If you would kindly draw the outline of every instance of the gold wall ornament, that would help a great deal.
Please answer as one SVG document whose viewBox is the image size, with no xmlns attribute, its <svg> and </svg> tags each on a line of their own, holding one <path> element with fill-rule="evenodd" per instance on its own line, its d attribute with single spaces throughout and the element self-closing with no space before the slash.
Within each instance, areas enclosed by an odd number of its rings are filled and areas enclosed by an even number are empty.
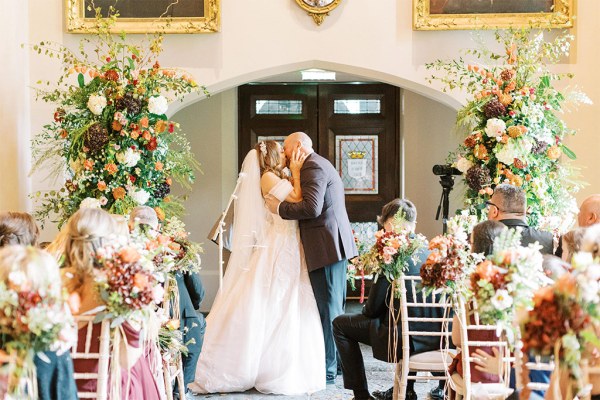
<svg viewBox="0 0 600 400">
<path fill-rule="evenodd" d="M 220 28 L 220 0 L 197 0 L 203 7 L 203 16 L 161 17 L 138 17 L 119 17 L 109 30 L 113 33 L 178 33 L 185 34 L 218 32 Z M 101 1 L 79 0 L 65 0 L 66 26 L 67 31 L 71 33 L 91 33 L 96 25 L 96 19 L 91 10 L 86 16 L 86 7 L 93 2 L 97 7 Z M 136 7 L 143 9 L 144 0 L 120 0 L 117 5 L 125 3 L 125 1 L 136 2 Z M 168 7 L 177 6 L 180 0 L 172 0 L 167 3 Z M 114 5 L 115 1 L 109 1 L 109 5 Z"/>
<path fill-rule="evenodd" d="M 539 28 L 572 28 L 574 17 L 574 0 L 439 0 L 413 0 L 413 30 L 454 30 L 524 28 L 528 27 Z M 527 6 L 540 9 L 540 12 L 520 12 Z M 503 12 L 493 12 L 502 8 Z M 455 9 L 448 12 L 448 7 Z M 512 7 L 515 9 L 510 13 Z"/>
<path fill-rule="evenodd" d="M 320 26 L 323 22 L 326 16 L 328 16 L 330 11 L 336 8 L 340 4 L 341 0 L 296 0 L 296 3 L 310 15 L 313 19 L 316 24 Z"/>
</svg>

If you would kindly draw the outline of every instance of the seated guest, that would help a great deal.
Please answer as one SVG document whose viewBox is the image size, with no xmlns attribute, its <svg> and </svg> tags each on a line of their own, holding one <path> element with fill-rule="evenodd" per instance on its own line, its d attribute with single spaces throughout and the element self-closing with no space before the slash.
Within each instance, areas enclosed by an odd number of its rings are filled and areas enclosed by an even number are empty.
<svg viewBox="0 0 600 400">
<path fill-rule="evenodd" d="M 600 223 L 600 194 L 593 194 L 585 199 L 582 203 L 580 209 L 578 216 L 578 223 L 579 227 L 588 227 Z"/>
<path fill-rule="evenodd" d="M 580 251 L 582 242 L 586 229 L 587 228 L 578 228 L 568 232 L 561 237 L 561 246 L 562 250 L 561 255 L 562 260 L 567 262 L 571 262 L 571 258 L 575 253 Z"/>
<path fill-rule="evenodd" d="M 493 252 L 494 239 L 507 227 L 503 224 L 496 221 L 488 220 L 477 224 L 473 229 L 470 239 L 471 239 L 471 251 L 474 253 L 480 253 L 486 256 Z"/>
<path fill-rule="evenodd" d="M 78 211 L 69 219 L 66 225 L 66 234 L 63 275 L 66 288 L 71 293 L 76 293 L 80 298 L 78 314 L 93 312 L 103 304 L 95 287 L 95 269 L 94 258 L 96 250 L 109 243 L 119 234 L 119 229 L 114 218 L 104 210 L 91 208 L 85 208 Z M 126 348 L 120 349 L 126 356 L 120 358 L 121 366 L 121 392 L 123 397 L 132 400 L 153 399 L 157 400 L 161 398 L 160 392 L 151 370 L 149 360 L 143 356 L 142 341 L 142 332 L 126 321 L 121 325 L 126 337 Z M 98 359 L 79 359 L 74 361 L 75 372 L 82 373 L 92 373 L 98 371 Z M 80 379 L 76 381 L 79 392 L 95 392 L 97 387 L 97 380 Z M 98 352 L 99 348 L 100 324 L 94 324 L 90 352 Z M 83 352 L 86 340 L 87 325 L 80 326 L 79 332 L 78 351 Z"/>
<path fill-rule="evenodd" d="M 490 347 L 478 347 L 470 349 L 475 351 L 471 354 L 475 359 L 471 366 L 471 382 L 476 383 L 496 383 L 500 382 L 500 375 L 499 366 L 500 362 L 498 349 Z M 493 253 L 494 239 L 507 227 L 501 223 L 493 220 L 489 220 L 480 223 L 475 226 L 471 235 L 471 248 L 473 253 L 480 253 L 487 256 Z M 492 341 L 497 340 L 496 332 L 490 331 L 469 331 L 468 333 L 470 340 L 487 341 Z M 452 342 L 457 348 L 461 348 L 460 325 L 457 314 L 453 317 L 452 332 Z M 449 371 L 450 375 L 456 374 L 462 377 L 463 373 L 462 356 L 459 352 L 449 367 Z M 472 310 L 466 310 L 471 313 L 466 317 L 472 320 Z"/>
<path fill-rule="evenodd" d="M 333 324 L 334 337 L 340 357 L 345 389 L 352 389 L 356 400 L 372 398 L 368 389 L 364 363 L 359 345 L 361 343 L 372 346 L 373 356 L 377 359 L 388 362 L 394 362 L 401 359 L 402 353 L 401 334 L 398 335 L 398 344 L 390 343 L 390 330 L 389 310 L 387 302 L 390 297 L 391 284 L 384 277 L 380 277 L 370 290 L 368 299 L 360 314 L 343 314 L 334 319 Z M 384 206 L 379 222 L 387 231 L 392 230 L 394 217 L 398 212 L 402 212 L 406 221 L 404 228 L 414 232 L 416 224 L 417 210 L 412 202 L 402 199 L 396 199 Z M 418 336 L 411 339 L 411 354 L 432 351 L 440 349 L 440 337 L 428 337 Z M 407 275 L 419 276 L 421 266 L 427 258 L 428 250 L 424 247 L 417 256 L 417 262 L 410 260 Z M 443 312 L 440 308 L 435 310 L 427 309 L 416 310 L 410 309 L 410 317 L 442 317 Z M 421 331 L 441 331 L 441 325 L 436 323 L 414 323 L 413 329 Z M 406 399 L 417 399 L 413 380 L 408 380 Z M 444 381 L 441 381 L 439 387 L 434 390 L 435 398 L 444 398 Z M 379 398 L 392 399 L 393 388 L 385 392 L 379 392 L 373 393 Z M 395 359 L 390 359 L 389 349 L 396 344 L 397 348 Z M 395 312 L 399 311 L 399 303 L 395 300 L 394 305 Z M 410 290 L 407 294 L 409 302 L 413 301 Z M 398 325 L 399 333 L 402 328 Z"/>
<path fill-rule="evenodd" d="M 39 355 L 35 356 L 34 362 L 36 367 L 36 374 L 39 399 L 77 399 L 77 391 L 73 377 L 73 364 L 68 350 L 60 353 L 52 351 L 44 352 L 46 360 L 42 360 Z M 31 215 L 19 212 L 2 212 L 0 216 L 0 247 L 11 245 L 17 245 L 36 246 L 39 234 L 39 228 Z M 40 265 L 42 276 L 53 275 L 54 271 L 44 270 L 44 266 L 49 269 L 58 268 L 54 262 L 47 265 Z"/>
<path fill-rule="evenodd" d="M 586 228 L 596 224 L 600 223 L 600 194 L 593 194 L 586 198 L 581 204 L 578 215 L 578 224 L 580 228 Z M 557 249 L 555 255 L 562 258 L 562 240 L 561 240 Z"/>
<path fill-rule="evenodd" d="M 492 197 L 486 203 L 488 207 L 488 219 L 498 221 L 511 228 L 522 228 L 521 246 L 526 246 L 532 243 L 538 242 L 542 247 L 541 254 L 553 254 L 553 239 L 551 233 L 539 231 L 529 226 L 526 221 L 526 213 L 527 205 L 525 192 L 520 188 L 512 185 L 502 184 L 495 187 Z"/>
<path fill-rule="evenodd" d="M 176 272 L 175 276 L 179 294 L 180 322 L 180 328 L 183 333 L 183 343 L 187 343 L 188 353 L 187 355 L 182 356 L 185 386 L 194 381 L 197 362 L 201 351 L 206 323 L 202 314 L 196 312 L 204 296 L 204 289 L 200 278 L 197 273 Z M 133 230 L 139 227 L 143 229 L 147 228 L 158 233 L 158 218 L 156 212 L 151 207 L 145 206 L 134 207 L 130 215 L 129 228 Z"/>
</svg>

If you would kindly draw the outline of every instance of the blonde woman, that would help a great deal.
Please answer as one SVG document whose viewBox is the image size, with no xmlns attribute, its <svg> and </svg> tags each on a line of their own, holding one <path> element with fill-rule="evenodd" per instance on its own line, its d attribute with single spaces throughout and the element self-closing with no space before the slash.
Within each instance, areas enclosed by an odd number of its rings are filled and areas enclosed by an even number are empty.
<svg viewBox="0 0 600 400">
<path fill-rule="evenodd" d="M 66 286 L 70 293 L 76 294 L 80 299 L 79 309 L 73 312 L 77 314 L 92 313 L 103 304 L 95 288 L 95 274 L 94 255 L 98 249 L 116 239 L 119 234 L 119 229 L 114 218 L 104 210 L 91 208 L 84 208 L 76 212 L 69 220 L 66 225 L 66 233 L 63 278 Z M 140 344 L 140 332 L 128 323 L 122 324 L 127 340 L 127 357 L 121 360 L 121 392 L 123 397 L 132 400 L 152 400 L 161 398 L 157 383 L 151 371 L 148 359 L 144 356 Z M 98 367 L 98 360 L 75 360 L 74 365 L 76 372 L 96 372 Z M 96 380 L 78 380 L 77 385 L 80 392 L 96 392 Z M 86 328 L 80 328 L 78 350 L 82 351 L 85 344 Z M 97 352 L 99 347 L 99 340 L 92 340 L 91 352 Z M 100 332 L 100 324 L 95 324 L 92 335 L 99 338 Z"/>
<path fill-rule="evenodd" d="M 73 378 L 73 365 L 69 351 L 59 353 L 53 351 L 44 352 L 46 360 L 42 360 L 37 354 L 34 360 L 36 367 L 37 382 L 39 399 L 77 399 L 76 387 Z M 46 282 L 59 282 L 58 265 L 46 252 L 32 249 L 26 252 L 23 247 L 12 247 L 11 252 L 4 251 L 5 256 L 0 258 L 0 274 L 4 274 L 11 268 L 20 267 L 26 271 L 28 275 L 38 277 Z M 19 212 L 2 212 L 0 216 L 0 247 L 6 247 L 10 245 L 34 246 L 38 243 L 39 229 L 31 214 Z"/>
</svg>

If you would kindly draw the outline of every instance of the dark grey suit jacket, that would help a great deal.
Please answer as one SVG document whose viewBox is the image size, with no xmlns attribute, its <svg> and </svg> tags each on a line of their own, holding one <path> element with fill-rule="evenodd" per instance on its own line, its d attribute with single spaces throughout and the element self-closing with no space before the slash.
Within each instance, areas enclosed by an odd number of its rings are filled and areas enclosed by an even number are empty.
<svg viewBox="0 0 600 400">
<path fill-rule="evenodd" d="M 528 226 L 526 222 L 519 219 L 506 219 L 498 221 L 510 228 L 522 227 L 521 245 L 526 246 L 537 241 L 543 248 L 539 251 L 543 254 L 553 255 L 553 238 L 550 232 L 539 231 Z"/>
<path fill-rule="evenodd" d="M 329 161 L 313 152 L 305 161 L 301 170 L 301 184 L 303 200 L 297 203 L 282 202 L 279 207 L 279 214 L 283 219 L 292 220 L 299 220 L 299 227 L 307 265 L 309 272 L 337 262 L 344 259 L 350 259 L 358 255 L 345 205 L 344 188 L 343 183 L 337 171 Z"/>
</svg>

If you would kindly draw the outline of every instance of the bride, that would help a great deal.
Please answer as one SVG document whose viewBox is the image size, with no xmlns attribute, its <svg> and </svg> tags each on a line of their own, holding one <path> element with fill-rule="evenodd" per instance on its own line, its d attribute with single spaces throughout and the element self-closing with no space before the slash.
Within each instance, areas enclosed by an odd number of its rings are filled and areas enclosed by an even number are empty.
<svg viewBox="0 0 600 400">
<path fill-rule="evenodd" d="M 197 366 L 195 381 L 188 386 L 195 393 L 241 392 L 253 388 L 263 393 L 294 395 L 314 392 L 325 389 L 324 343 L 320 318 L 310 282 L 300 240 L 297 221 L 284 220 L 266 210 L 263 197 L 269 193 L 282 201 L 301 202 L 300 172 L 305 156 L 296 152 L 290 162 L 293 186 L 282 172 L 286 160 L 282 147 L 275 141 L 259 142 L 245 157 L 240 175 L 241 181 L 235 204 L 233 232 L 233 251 L 220 289 L 208 317 L 203 347 Z"/>
</svg>

